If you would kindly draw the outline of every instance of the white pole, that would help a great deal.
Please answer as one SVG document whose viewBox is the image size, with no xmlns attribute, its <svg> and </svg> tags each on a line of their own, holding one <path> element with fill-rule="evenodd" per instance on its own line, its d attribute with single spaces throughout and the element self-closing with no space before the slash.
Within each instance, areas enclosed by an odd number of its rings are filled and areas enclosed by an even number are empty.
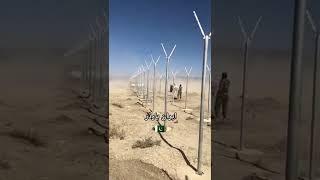
<svg viewBox="0 0 320 180">
<path fill-rule="evenodd" d="M 167 95 L 168 87 L 167 89 L 168 74 L 168 69 L 169 59 L 167 56 L 166 65 L 165 78 L 166 76 L 165 83 L 165 107 L 164 112 L 165 116 L 167 116 L 167 112 L 168 114 L 167 109 Z M 164 126 L 165 126 L 166 120 L 165 118 L 164 122 Z"/>
<path fill-rule="evenodd" d="M 155 95 L 156 91 L 155 87 L 156 73 L 156 66 L 160 58 L 160 55 L 156 61 L 154 61 L 153 57 L 151 54 L 152 61 L 154 65 L 154 69 L 153 82 L 153 109 L 152 110 L 154 114 L 155 110 L 154 112 L 155 102 Z"/>
<path fill-rule="evenodd" d="M 101 76 L 101 39 L 102 27 L 99 21 L 99 17 L 96 17 L 97 35 L 97 39 L 96 44 L 97 42 L 96 54 L 96 58 L 95 67 L 96 65 L 95 72 L 95 78 L 96 84 L 95 91 L 96 89 L 95 96 L 96 97 L 94 102 L 97 107 L 101 106 L 100 105 L 101 93 L 101 80 L 100 82 Z"/>
<path fill-rule="evenodd" d="M 189 77 L 187 74 L 186 80 L 187 78 L 186 83 L 186 91 L 185 104 L 185 111 L 187 108 L 187 103 L 188 95 L 187 97 L 188 93 L 188 89 L 187 91 L 188 87 L 188 81 Z"/>
<path fill-rule="evenodd" d="M 145 60 L 147 71 L 147 91 L 146 104 L 148 107 L 149 97 L 149 76 L 150 68 L 152 61 L 151 61 L 149 65 Z"/>
<path fill-rule="evenodd" d="M 148 106 L 149 98 L 149 69 L 147 65 L 147 95 L 146 102 L 146 106 Z"/>
<path fill-rule="evenodd" d="M 239 148 L 241 151 L 244 147 L 243 135 L 244 129 L 244 120 L 245 112 L 246 90 L 247 72 L 247 65 L 249 49 L 250 44 L 253 39 L 255 33 L 257 29 L 262 17 L 259 17 L 258 21 L 257 21 L 255 26 L 249 37 L 248 35 L 244 28 L 240 17 L 238 17 L 239 24 L 243 35 L 245 39 L 244 59 L 243 67 L 242 90 L 241 112 L 240 127 L 240 140 L 239 144 L 240 144 Z"/>
<path fill-rule="evenodd" d="M 168 75 L 168 65 L 170 61 L 170 58 L 176 47 L 176 44 L 174 47 L 171 52 L 169 56 L 168 57 L 165 49 L 162 43 L 161 44 L 161 45 L 165 54 L 166 58 L 166 65 L 165 78 L 166 76 L 165 83 L 165 102 L 164 113 L 166 117 L 168 112 L 167 109 L 167 95 L 168 87 L 167 89 Z M 166 118 L 164 121 L 164 127 L 166 123 Z"/>
<path fill-rule="evenodd" d="M 188 92 L 188 82 L 190 73 L 192 69 L 192 66 L 189 70 L 188 72 L 185 66 L 186 75 L 187 73 L 186 80 L 186 90 L 185 105 L 185 110 L 187 110 L 187 106 Z"/>
<path fill-rule="evenodd" d="M 155 107 L 155 97 L 156 89 L 155 85 L 156 79 L 156 65 L 154 65 L 154 69 L 153 82 L 153 94 L 152 92 L 153 96 L 153 109 L 152 110 L 154 114 L 155 110 L 154 112 L 155 108 L 154 110 Z"/>
<path fill-rule="evenodd" d="M 139 83 L 140 97 L 141 98 L 143 98 L 143 91 L 142 87 L 143 79 L 143 70 L 141 66 L 140 67 L 140 75 L 139 79 L 140 79 Z"/>
<path fill-rule="evenodd" d="M 139 69 L 138 72 L 136 79 L 136 86 L 135 84 L 136 88 L 136 92 L 138 98 L 139 96 L 139 85 L 138 87 L 139 83 L 140 71 Z"/>
<path fill-rule="evenodd" d="M 103 38 L 104 46 L 104 52 L 103 74 L 103 107 L 106 111 L 107 115 L 108 113 L 108 111 L 106 107 L 109 99 L 108 97 L 109 97 L 107 93 L 107 89 L 109 86 L 109 82 L 107 79 L 109 78 L 108 74 L 109 64 L 109 46 L 108 48 L 109 42 L 109 38 L 108 40 L 109 34 L 109 18 L 105 12 L 103 13 L 104 17 L 104 40 Z"/>
<path fill-rule="evenodd" d="M 97 80 L 97 104 L 99 108 L 101 108 L 102 90 L 102 57 L 103 59 L 102 52 L 102 38 L 103 28 L 100 23 L 99 21 L 99 17 L 96 18 L 96 22 L 98 29 L 98 50 L 97 67 L 97 72 L 98 70 L 97 77 L 98 77 Z"/>
<path fill-rule="evenodd" d="M 142 98 L 145 99 L 145 88 L 144 90 L 145 86 L 144 88 L 145 82 L 145 69 L 143 65 L 141 65 L 142 72 L 141 77 L 141 86 L 142 94 Z"/>
<path fill-rule="evenodd" d="M 204 92 L 205 78 L 206 74 L 205 65 L 207 61 L 207 54 L 208 46 L 209 36 L 206 35 L 204 41 L 204 48 L 205 50 L 203 60 L 202 74 L 201 91 L 201 96 L 200 113 L 199 131 L 199 140 L 198 157 L 198 167 L 197 165 L 198 174 L 204 174 L 201 171 L 202 152 L 203 130 L 204 112 Z"/>
<path fill-rule="evenodd" d="M 147 92 L 146 89 L 146 83 L 147 85 L 146 81 L 147 77 L 146 79 L 146 68 L 144 71 L 144 81 L 143 85 L 144 89 L 144 100 L 146 101 L 147 100 L 146 97 L 147 96 L 146 93 Z"/>
<path fill-rule="evenodd" d="M 98 35 L 96 31 L 93 27 L 94 26 L 91 26 L 92 30 L 95 35 L 94 36 L 94 40 L 93 44 L 94 44 L 93 48 L 94 54 L 93 52 L 92 67 L 92 88 L 93 86 L 92 91 L 92 100 L 93 104 L 95 104 L 96 96 L 96 67 L 97 51 L 97 43 Z"/>
<path fill-rule="evenodd" d="M 161 89 L 162 91 L 161 86 L 161 82 L 163 75 L 164 74 L 159 74 L 159 86 L 160 84 L 159 91 L 159 95 L 161 95 Z"/>
<path fill-rule="evenodd" d="M 92 27 L 91 25 L 92 31 L 94 34 L 93 42 L 92 43 L 93 47 L 92 50 L 93 54 L 92 52 L 91 68 L 91 76 L 92 80 L 91 78 L 92 90 L 91 88 L 92 92 L 92 99 L 91 97 L 92 102 L 94 101 L 95 97 L 95 66 L 96 50 L 96 44 L 97 34 L 94 28 L 93 29 L 93 25 Z"/>
<path fill-rule="evenodd" d="M 310 135 L 309 156 L 309 170 L 308 174 L 309 180 L 313 180 L 315 179 L 315 175 L 314 171 L 316 167 L 317 158 L 315 152 L 316 152 L 316 148 L 315 143 L 317 139 L 316 138 L 316 128 L 318 127 L 317 122 L 319 118 L 319 113 L 317 113 L 317 110 L 319 106 L 319 93 L 318 95 L 319 89 L 319 71 L 318 73 L 320 62 L 319 64 L 320 50 L 320 32 L 317 28 L 312 17 L 308 9 L 306 12 L 309 24 L 310 24 L 313 31 L 314 37 L 314 46 L 315 50 L 314 53 L 314 61 L 313 78 L 313 82 L 312 103 L 312 116 L 310 125 Z"/>
<path fill-rule="evenodd" d="M 211 96 L 211 73 L 210 68 L 207 64 L 208 76 L 209 77 L 208 81 L 209 79 L 208 84 L 208 113 L 207 117 L 209 121 L 211 111 L 210 106 L 211 98 L 210 94 Z"/>
<path fill-rule="evenodd" d="M 160 85 L 159 90 L 159 95 L 161 95 L 161 77 L 159 80 Z"/>
<path fill-rule="evenodd" d="M 294 180 L 298 179 L 298 171 L 300 162 L 299 153 L 299 140 L 298 142 L 300 132 L 299 131 L 301 127 L 299 127 L 301 116 L 301 101 L 302 79 L 302 69 L 303 55 L 304 29 L 306 5 L 307 0 L 294 0 L 294 13 L 292 45 L 291 68 L 291 78 L 290 83 L 289 102 L 288 124 L 287 133 L 287 150 L 285 180 Z"/>
<path fill-rule="evenodd" d="M 140 69 L 139 80 L 139 97 L 142 98 L 142 74 L 143 72 L 141 66 L 138 68 Z"/>
<path fill-rule="evenodd" d="M 146 94 L 144 93 L 146 93 L 145 88 L 145 83 L 146 85 L 145 80 L 145 69 L 143 69 L 143 85 L 142 83 L 143 91 L 143 98 L 144 100 L 146 98 Z M 142 67 L 144 67 L 143 65 Z"/>
<path fill-rule="evenodd" d="M 89 36 L 89 54 L 88 65 L 89 63 L 88 68 L 89 72 L 88 76 L 89 84 L 89 94 L 92 98 L 92 61 L 94 53 L 94 37 L 95 39 L 94 34 L 92 31 Z M 93 29 L 92 27 L 91 29 Z"/>
<path fill-rule="evenodd" d="M 102 27 L 102 36 L 101 34 L 102 42 L 101 49 L 102 53 L 101 61 L 101 104 L 102 102 L 101 106 L 103 109 L 104 111 L 106 103 L 106 101 L 105 103 L 106 91 L 106 77 L 107 79 L 106 70 L 106 62 L 108 54 L 107 53 L 107 36 L 106 38 L 107 32 L 107 25 L 106 25 L 108 20 L 105 14 L 104 17 Z"/>
<path fill-rule="evenodd" d="M 202 28 L 195 11 L 193 11 L 195 17 L 198 23 L 200 29 L 203 36 L 204 42 L 204 52 L 203 56 L 202 73 L 201 92 L 200 114 L 199 131 L 199 135 L 198 154 L 198 159 L 197 170 L 197 174 L 201 175 L 204 173 L 201 171 L 202 153 L 203 135 L 203 130 L 204 112 L 204 90 L 206 71 L 207 58 L 208 50 L 208 46 L 211 33 L 209 35 L 205 35 Z"/>
</svg>

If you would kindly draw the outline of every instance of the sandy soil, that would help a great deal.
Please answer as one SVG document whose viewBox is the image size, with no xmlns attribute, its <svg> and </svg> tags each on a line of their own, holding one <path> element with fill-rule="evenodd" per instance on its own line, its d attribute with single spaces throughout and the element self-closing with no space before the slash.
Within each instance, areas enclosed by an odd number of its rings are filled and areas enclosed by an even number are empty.
<svg viewBox="0 0 320 180">
<path fill-rule="evenodd" d="M 159 172 L 165 172 L 163 179 L 211 179 L 211 127 L 204 124 L 203 159 L 202 167 L 205 175 L 199 176 L 194 173 L 197 166 L 197 156 L 199 117 L 199 113 L 200 97 L 198 92 L 193 91 L 192 86 L 198 86 L 190 82 L 190 87 L 188 108 L 193 109 L 192 113 L 187 113 L 183 112 L 184 104 L 184 100 L 175 101 L 174 104 L 168 103 L 168 109 L 170 114 L 177 112 L 178 123 L 168 122 L 166 124 L 170 130 L 167 132 L 159 134 L 153 131 L 152 127 L 156 125 L 156 121 L 145 121 L 144 117 L 149 108 L 153 108 L 151 104 L 143 103 L 143 106 L 139 104 L 140 100 L 129 88 L 127 80 L 115 80 L 110 82 L 110 90 L 109 94 L 110 98 L 109 106 L 110 112 L 109 116 L 110 120 L 110 131 L 116 128 L 119 132 L 123 131 L 123 138 L 115 137 L 110 137 L 109 151 L 110 161 L 110 171 L 111 177 L 122 169 L 116 169 L 112 164 L 119 161 L 141 161 L 152 165 L 158 168 L 157 177 L 150 178 L 138 176 L 136 177 L 132 175 L 131 178 L 138 179 L 158 179 L 164 175 Z M 148 148 L 131 148 L 136 141 L 145 139 L 149 137 L 160 142 L 160 146 L 156 145 Z M 163 93 L 159 94 L 156 90 L 155 111 L 162 113 L 164 105 Z M 135 169 L 139 168 L 140 172 L 145 167 L 142 165 L 136 165 Z M 128 177 L 125 179 L 131 179 Z"/>
<path fill-rule="evenodd" d="M 199 93 L 200 81 L 190 81 L 188 108 L 193 109 L 192 114 L 188 114 L 182 111 L 184 104 L 184 92 L 182 101 L 178 101 L 168 106 L 170 113 L 177 112 L 179 123 L 169 122 L 170 131 L 160 135 L 152 130 L 155 122 L 143 120 L 147 109 L 139 104 L 139 99 L 129 90 L 128 81 L 110 81 L 110 128 L 109 132 L 115 135 L 111 137 L 109 146 L 110 166 L 110 179 L 187 179 L 210 179 L 211 149 L 211 144 L 214 144 L 213 165 L 212 177 L 219 180 L 224 179 L 231 180 L 248 179 L 252 176 L 268 177 L 273 180 L 284 179 L 286 143 L 287 111 L 287 79 L 279 79 L 272 77 L 267 81 L 257 83 L 261 78 L 251 76 L 247 115 L 245 121 L 245 151 L 240 152 L 236 150 L 239 142 L 240 102 L 239 96 L 240 92 L 238 77 L 234 71 L 231 77 L 232 87 L 229 113 L 229 120 L 224 122 L 218 121 L 214 123 L 214 142 L 210 135 L 210 126 L 204 126 L 203 170 L 205 174 L 201 177 L 195 174 L 194 168 L 197 164 L 197 155 L 199 104 L 200 100 Z M 103 138 L 92 134 L 87 128 L 91 127 L 99 129 L 92 119 L 98 118 L 83 108 L 86 104 L 72 90 L 79 90 L 79 81 L 70 77 L 70 73 L 75 67 L 61 63 L 56 63 L 54 59 L 49 62 L 13 62 L 9 60 L 0 64 L 0 81 L 2 85 L 0 92 L 0 139 L 1 143 L 0 154 L 0 180 L 11 180 L 88 179 L 105 179 L 106 173 L 106 163 L 105 159 L 106 147 Z M 310 115 L 310 110 L 309 106 L 303 106 L 303 117 L 301 123 L 301 132 L 300 175 L 305 177 L 308 167 L 308 138 Z M 132 145 L 137 141 L 149 137 L 160 142 L 160 146 L 155 146 L 143 149 L 137 148 L 133 149 Z M 163 94 L 157 93 L 155 111 L 163 112 Z M 303 99 L 303 105 L 310 104 L 309 96 Z M 303 96 L 310 95 L 310 88 L 306 88 Z M 178 84 L 182 83 L 185 88 L 184 79 L 177 79 Z M 306 86 L 310 87 L 310 81 L 305 80 Z M 106 123 L 104 119 L 98 119 L 101 123 Z M 253 89 L 257 84 L 261 85 L 257 89 Z M 320 170 L 316 170 L 319 177 Z M 319 163 L 320 153 L 317 157 Z"/>
<path fill-rule="evenodd" d="M 99 137 L 92 134 L 88 131 L 88 127 L 96 126 L 87 116 L 94 117 L 81 107 L 83 103 L 71 90 L 79 90 L 79 83 L 66 74 L 73 68 L 65 64 L 45 61 L 33 62 L 24 59 L 18 62 L 13 62 L 1 63 L 0 78 L 2 86 L 0 90 L 0 112 L 1 116 L 0 125 L 0 140 L 1 144 L 0 153 L 0 179 L 3 180 L 63 180 L 78 179 L 76 180 L 95 179 L 105 179 L 106 169 L 106 163 L 105 152 L 106 146 L 103 137 Z"/>
<path fill-rule="evenodd" d="M 248 77 L 246 113 L 244 123 L 244 137 L 245 151 L 240 152 L 235 149 L 239 147 L 240 125 L 240 108 L 241 80 L 242 67 L 240 62 L 234 63 L 232 59 L 225 59 L 225 62 L 220 64 L 218 68 L 228 72 L 231 82 L 229 110 L 229 120 L 224 122 L 216 122 L 214 127 L 215 141 L 215 146 L 214 150 L 217 154 L 214 158 L 214 168 L 213 177 L 235 180 L 243 178 L 255 172 L 260 172 L 261 176 L 266 176 L 272 179 L 284 179 L 285 169 L 287 129 L 288 119 L 288 105 L 290 74 L 290 64 L 289 57 L 275 58 L 256 56 L 249 62 L 248 69 Z M 301 120 L 299 125 L 300 129 L 299 150 L 299 158 L 300 162 L 298 175 L 302 177 L 306 177 L 309 167 L 308 162 L 310 123 L 311 116 L 312 72 L 312 63 L 305 59 L 303 75 L 303 81 L 301 101 Z M 318 140 L 316 143 L 316 174 L 320 177 L 320 144 Z M 229 171 L 239 175 L 233 176 L 227 173 Z M 319 123 L 316 128 L 319 136 Z M 240 161 L 231 162 L 235 159 L 239 159 L 240 155 Z M 224 170 L 223 167 L 228 167 L 228 171 Z M 245 168 L 246 166 L 251 168 Z"/>
<path fill-rule="evenodd" d="M 238 151 L 240 131 L 240 100 L 235 98 L 231 100 L 230 107 L 230 119 L 224 122 L 220 121 L 216 122 L 214 128 L 215 140 L 215 147 L 214 151 L 223 156 L 233 159 L 238 159 L 251 168 L 246 170 L 241 163 L 229 165 L 228 166 L 230 171 L 237 172 L 243 177 L 245 177 L 252 174 L 253 166 L 257 167 L 255 172 L 261 171 L 263 177 L 268 177 L 272 179 L 284 179 L 286 154 L 286 143 L 287 111 L 287 105 L 269 97 L 263 98 L 249 98 L 248 100 L 244 126 L 244 141 L 245 149 L 242 151 Z M 301 143 L 299 157 L 300 161 L 299 174 L 300 177 L 306 177 L 308 170 L 308 141 L 304 140 L 305 136 L 301 136 L 300 143 Z M 225 166 L 225 162 L 214 159 L 214 174 L 218 177 L 223 176 L 223 171 L 221 171 L 221 167 Z M 303 133 L 307 134 L 308 124 L 304 122 L 301 122 L 301 134 Z M 317 161 L 319 158 L 319 153 L 316 157 L 316 174 L 319 176 L 320 165 Z M 239 179 L 232 176 L 227 179 Z M 319 149 L 319 144 L 316 145 Z"/>
<path fill-rule="evenodd" d="M 222 179 L 235 180 L 256 178 L 265 179 L 280 180 L 284 179 L 285 170 L 286 148 L 286 133 L 288 109 L 287 99 L 283 98 L 277 98 L 279 95 L 265 89 L 247 98 L 246 113 L 244 124 L 244 138 L 245 150 L 238 151 L 239 141 L 240 115 L 241 100 L 234 89 L 232 90 L 229 109 L 229 117 L 227 121 L 216 120 L 213 124 L 214 131 L 213 132 L 214 138 L 210 138 L 210 126 L 205 126 L 204 168 L 209 169 L 211 160 L 210 153 L 210 144 L 214 145 L 213 164 L 212 178 L 217 179 Z M 173 146 L 181 149 L 192 166 L 196 167 L 197 160 L 198 124 L 199 104 L 200 100 L 199 93 L 199 88 L 200 84 L 199 80 L 192 80 L 190 86 L 188 107 L 192 109 L 193 115 L 185 113 L 181 111 L 184 107 L 184 101 L 178 101 L 173 104 L 169 103 L 169 108 L 170 112 L 178 112 L 179 123 L 168 123 L 169 127 L 172 128 L 169 132 L 163 133 L 164 139 L 150 129 L 156 123 L 143 121 L 144 114 L 148 111 L 146 108 L 136 103 L 140 100 L 128 89 L 128 81 L 115 80 L 110 82 L 110 126 L 124 131 L 124 139 L 114 138 L 110 139 L 110 155 L 114 161 L 140 160 L 146 163 L 149 163 L 161 169 L 166 171 L 171 178 L 182 179 L 187 175 L 189 179 L 196 179 L 200 176 L 194 176 L 194 171 L 185 161 L 181 152 L 167 144 L 166 141 Z M 303 116 L 301 123 L 301 142 L 299 158 L 301 163 L 299 170 L 299 176 L 304 177 L 307 175 L 308 165 L 308 138 L 302 134 L 308 134 L 309 125 L 308 120 L 309 116 Z M 161 140 L 161 145 L 143 149 L 132 149 L 131 147 L 137 140 L 150 137 L 156 140 Z M 163 112 L 163 97 L 157 92 L 155 111 Z M 178 81 L 185 87 L 183 79 Z M 315 172 L 319 177 L 319 168 Z M 210 176 L 201 178 L 210 180 Z M 117 106 L 121 103 L 121 108 Z M 147 108 L 152 108 L 151 104 Z M 316 165 L 320 168 L 320 163 Z"/>
</svg>

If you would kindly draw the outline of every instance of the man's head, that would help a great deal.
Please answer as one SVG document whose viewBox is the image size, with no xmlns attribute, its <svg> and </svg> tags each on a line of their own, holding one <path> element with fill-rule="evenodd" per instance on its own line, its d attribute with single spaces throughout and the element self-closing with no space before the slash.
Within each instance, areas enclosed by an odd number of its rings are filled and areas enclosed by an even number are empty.
<svg viewBox="0 0 320 180">
<path fill-rule="evenodd" d="M 224 72 L 222 74 L 222 79 L 226 79 L 227 78 L 227 74 L 228 73 Z"/>
</svg>

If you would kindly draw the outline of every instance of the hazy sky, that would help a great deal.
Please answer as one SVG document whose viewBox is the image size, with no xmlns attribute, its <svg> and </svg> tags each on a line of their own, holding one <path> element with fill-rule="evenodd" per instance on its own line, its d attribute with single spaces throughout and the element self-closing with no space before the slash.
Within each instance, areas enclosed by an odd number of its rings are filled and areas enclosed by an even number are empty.
<svg viewBox="0 0 320 180">
<path fill-rule="evenodd" d="M 2 1 L 0 7 L 0 21 L 1 25 L 0 32 L 0 47 L 53 47 L 57 48 L 64 47 L 69 47 L 84 40 L 87 38 L 88 30 L 88 23 L 95 23 L 95 17 L 102 14 L 102 11 L 107 9 L 107 1 L 103 0 L 12 0 Z"/>
</svg>

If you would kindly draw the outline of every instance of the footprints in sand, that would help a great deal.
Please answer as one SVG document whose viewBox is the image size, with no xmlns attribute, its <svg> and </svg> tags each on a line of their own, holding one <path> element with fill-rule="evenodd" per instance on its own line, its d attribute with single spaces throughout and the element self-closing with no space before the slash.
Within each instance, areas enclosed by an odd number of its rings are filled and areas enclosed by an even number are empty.
<svg viewBox="0 0 320 180">
<path fill-rule="evenodd" d="M 14 139 L 23 141 L 24 142 L 28 144 L 32 145 L 36 147 L 45 147 L 47 144 L 45 140 L 40 136 L 38 132 L 31 128 L 28 131 L 19 129 L 15 129 L 7 133 L 8 136 Z"/>
<path fill-rule="evenodd" d="M 74 120 L 66 115 L 62 114 L 60 115 L 55 118 L 55 122 L 62 123 L 70 123 L 74 122 Z"/>
<path fill-rule="evenodd" d="M 31 104 L 27 106 L 17 105 L 15 105 L 8 103 L 4 100 L 1 100 L 0 98 L 0 110 L 12 111 L 29 112 L 33 112 L 39 109 L 42 105 L 38 103 L 34 104 Z"/>
</svg>

